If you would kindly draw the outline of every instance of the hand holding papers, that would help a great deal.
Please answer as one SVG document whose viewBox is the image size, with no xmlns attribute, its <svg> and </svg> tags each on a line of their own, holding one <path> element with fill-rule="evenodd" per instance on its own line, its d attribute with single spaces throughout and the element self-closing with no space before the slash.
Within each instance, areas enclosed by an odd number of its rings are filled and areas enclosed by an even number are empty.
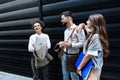
<svg viewBox="0 0 120 80">
<path fill-rule="evenodd" d="M 82 78 L 86 80 L 87 79 L 90 72 L 93 64 L 92 60 L 89 60 L 86 64 L 82 69 L 80 73 L 80 74 L 82 77 Z M 80 65 L 82 60 L 85 55 L 83 52 L 81 52 L 75 64 L 76 68 L 77 67 Z"/>
</svg>

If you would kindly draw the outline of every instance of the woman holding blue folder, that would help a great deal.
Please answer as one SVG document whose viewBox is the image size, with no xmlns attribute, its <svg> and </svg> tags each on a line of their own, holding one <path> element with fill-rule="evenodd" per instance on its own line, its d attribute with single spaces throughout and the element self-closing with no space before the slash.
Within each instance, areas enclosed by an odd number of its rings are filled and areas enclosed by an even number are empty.
<svg viewBox="0 0 120 80">
<path fill-rule="evenodd" d="M 100 80 L 101 70 L 102 72 L 103 60 L 103 56 L 106 57 L 108 56 L 109 50 L 109 45 L 107 36 L 106 25 L 105 20 L 102 14 L 92 14 L 92 16 L 91 14 L 86 22 L 86 26 L 84 23 L 80 24 L 76 30 L 79 31 L 81 31 L 81 29 L 86 29 L 88 33 L 85 44 L 84 45 L 83 52 L 85 55 L 80 64 L 77 68 L 77 71 L 80 75 L 81 73 L 82 68 L 86 65 L 89 60 L 92 59 L 93 63 L 93 66 L 91 70 L 87 79 L 88 80 Z"/>
</svg>

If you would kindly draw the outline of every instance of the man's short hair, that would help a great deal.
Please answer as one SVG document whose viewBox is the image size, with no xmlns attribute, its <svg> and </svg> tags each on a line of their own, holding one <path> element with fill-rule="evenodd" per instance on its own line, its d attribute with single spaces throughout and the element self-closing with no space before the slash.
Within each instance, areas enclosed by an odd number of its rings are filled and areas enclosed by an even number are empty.
<svg viewBox="0 0 120 80">
<path fill-rule="evenodd" d="M 37 21 L 32 21 L 31 24 L 32 28 L 34 28 L 34 24 L 37 23 L 39 23 L 43 29 L 45 25 L 43 21 L 39 20 L 35 20 Z"/>
<path fill-rule="evenodd" d="M 69 16 L 73 18 L 72 13 L 71 11 L 65 11 L 61 13 L 61 15 L 68 16 Z"/>
</svg>

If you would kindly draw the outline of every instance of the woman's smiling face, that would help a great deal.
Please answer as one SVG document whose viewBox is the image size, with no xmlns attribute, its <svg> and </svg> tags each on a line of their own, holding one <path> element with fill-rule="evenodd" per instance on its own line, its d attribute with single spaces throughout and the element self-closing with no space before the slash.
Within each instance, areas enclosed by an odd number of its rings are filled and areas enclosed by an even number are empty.
<svg viewBox="0 0 120 80">
<path fill-rule="evenodd" d="M 87 24 L 86 27 L 90 29 L 94 26 L 92 24 L 89 19 L 88 21 L 87 19 L 86 24 Z"/>
</svg>

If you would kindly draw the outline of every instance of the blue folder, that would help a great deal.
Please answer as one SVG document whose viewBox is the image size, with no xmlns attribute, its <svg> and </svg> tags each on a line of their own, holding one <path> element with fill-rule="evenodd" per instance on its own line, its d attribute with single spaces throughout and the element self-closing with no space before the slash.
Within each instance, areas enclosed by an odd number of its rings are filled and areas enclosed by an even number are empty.
<svg viewBox="0 0 120 80">
<path fill-rule="evenodd" d="M 83 68 L 82 67 L 81 74 L 82 78 L 86 80 L 87 79 L 93 65 L 93 61 L 90 59 Z M 75 64 L 75 65 L 77 68 L 80 64 L 82 60 L 85 55 L 83 52 L 81 52 Z"/>
</svg>

